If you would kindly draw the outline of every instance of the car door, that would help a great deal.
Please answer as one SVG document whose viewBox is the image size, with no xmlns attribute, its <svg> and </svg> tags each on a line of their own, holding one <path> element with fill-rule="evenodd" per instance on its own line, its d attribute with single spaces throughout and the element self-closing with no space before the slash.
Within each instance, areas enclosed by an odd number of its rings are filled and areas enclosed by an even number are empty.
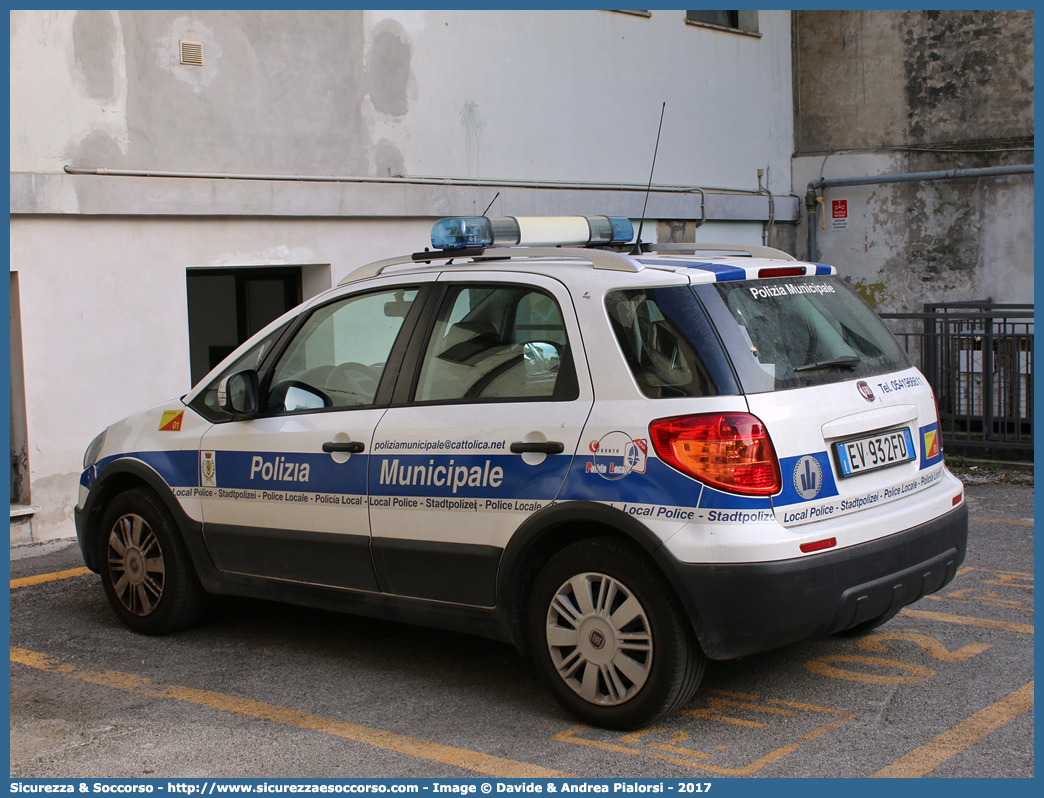
<svg viewBox="0 0 1044 798">
<path fill-rule="evenodd" d="M 367 464 L 373 432 L 385 409 L 419 305 L 418 298 L 428 277 L 403 286 L 377 281 L 356 292 L 343 294 L 311 309 L 261 380 L 260 410 L 257 417 L 215 425 L 203 438 L 201 456 L 204 534 L 216 566 L 223 571 L 333 587 L 379 590 L 369 555 L 369 522 L 367 502 Z"/>
<path fill-rule="evenodd" d="M 496 574 L 502 552 L 519 524 L 557 499 L 594 400 L 574 311 L 567 290 L 556 280 L 534 275 L 443 274 L 433 301 L 427 341 L 411 350 L 417 358 L 403 367 L 412 373 L 412 384 L 400 381 L 400 396 L 378 423 L 369 464 L 370 515 L 374 563 L 382 589 L 393 594 L 479 606 L 494 605 Z"/>
</svg>

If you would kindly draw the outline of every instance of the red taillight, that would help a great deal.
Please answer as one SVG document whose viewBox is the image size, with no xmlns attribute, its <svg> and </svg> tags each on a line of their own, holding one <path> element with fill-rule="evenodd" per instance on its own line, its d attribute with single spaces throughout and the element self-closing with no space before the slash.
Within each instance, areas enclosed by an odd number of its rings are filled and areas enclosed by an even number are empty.
<svg viewBox="0 0 1044 798">
<path fill-rule="evenodd" d="M 807 269 L 802 266 L 800 267 L 770 267 L 759 269 L 758 278 L 779 277 L 804 276 Z"/>
<path fill-rule="evenodd" d="M 725 413 L 676 417 L 653 421 L 650 426 L 652 444 L 659 458 L 680 471 L 718 489 L 748 495 L 772 495 L 781 489 L 780 469 L 771 441 L 762 422 L 752 415 L 743 413 Z"/>
<path fill-rule="evenodd" d="M 952 500 L 952 506 L 956 506 L 959 505 L 963 498 L 963 492 L 955 496 Z"/>
</svg>

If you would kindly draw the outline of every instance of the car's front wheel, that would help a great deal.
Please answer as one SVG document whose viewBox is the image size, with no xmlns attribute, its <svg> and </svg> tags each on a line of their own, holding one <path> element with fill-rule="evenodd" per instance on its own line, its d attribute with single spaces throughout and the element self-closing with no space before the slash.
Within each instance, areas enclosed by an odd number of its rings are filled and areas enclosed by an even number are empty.
<svg viewBox="0 0 1044 798">
<path fill-rule="evenodd" d="M 588 724 L 617 729 L 636 729 L 680 708 L 694 693 L 705 669 L 705 660 L 688 618 L 662 576 L 641 550 L 621 540 L 590 539 L 571 545 L 554 556 L 541 571 L 534 582 L 528 618 L 528 634 L 534 660 L 558 701 L 570 712 Z"/>
<path fill-rule="evenodd" d="M 102 580 L 108 600 L 122 622 L 133 630 L 144 634 L 159 635 L 186 627 L 198 620 L 203 608 L 204 592 L 170 512 L 150 489 L 138 488 L 121 493 L 114 498 L 103 515 L 98 542 Z"/>
</svg>

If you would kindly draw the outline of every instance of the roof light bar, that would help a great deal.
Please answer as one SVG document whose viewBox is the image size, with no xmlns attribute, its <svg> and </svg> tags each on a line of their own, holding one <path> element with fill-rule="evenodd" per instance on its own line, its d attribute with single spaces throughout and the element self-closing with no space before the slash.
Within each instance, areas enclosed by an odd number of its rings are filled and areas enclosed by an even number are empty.
<svg viewBox="0 0 1044 798">
<path fill-rule="evenodd" d="M 440 219 L 432 228 L 431 240 L 434 249 L 453 250 L 467 247 L 554 246 L 576 246 L 626 244 L 632 240 L 634 233 L 632 224 L 627 217 L 575 216 L 571 217 L 457 217 Z"/>
</svg>

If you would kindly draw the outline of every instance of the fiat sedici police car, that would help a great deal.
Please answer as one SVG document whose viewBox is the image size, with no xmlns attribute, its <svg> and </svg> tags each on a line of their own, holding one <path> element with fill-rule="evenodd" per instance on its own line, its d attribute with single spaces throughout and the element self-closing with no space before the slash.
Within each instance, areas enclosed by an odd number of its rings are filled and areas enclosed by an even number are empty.
<svg viewBox="0 0 1044 798">
<path fill-rule="evenodd" d="M 827 266 L 799 262 L 775 249 L 726 245 L 634 245 L 631 222 L 611 217 L 526 218 L 441 219 L 432 230 L 433 250 L 370 264 L 267 326 L 185 395 L 111 425 L 86 452 L 75 518 L 85 564 L 100 575 L 113 610 L 128 627 L 144 634 L 168 633 L 197 621 L 206 593 L 251 596 L 476 634 L 507 642 L 530 656 L 560 704 L 586 723 L 620 729 L 642 727 L 688 702 L 709 659 L 731 659 L 818 636 L 871 628 L 951 581 L 965 554 L 968 521 L 962 486 L 943 465 L 938 414 L 930 387 L 871 309 Z"/>
</svg>

